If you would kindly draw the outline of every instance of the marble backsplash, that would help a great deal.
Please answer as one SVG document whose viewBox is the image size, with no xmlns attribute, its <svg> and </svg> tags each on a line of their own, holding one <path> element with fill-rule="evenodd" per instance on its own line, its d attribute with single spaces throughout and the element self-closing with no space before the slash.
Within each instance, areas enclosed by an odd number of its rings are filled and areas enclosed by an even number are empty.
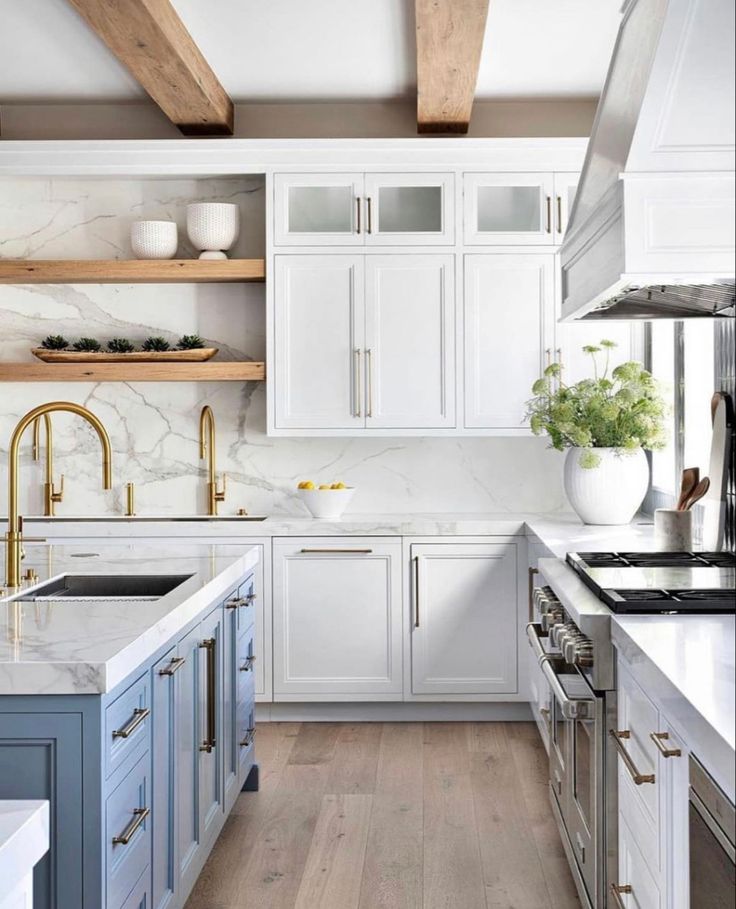
<svg viewBox="0 0 736 909">
<path fill-rule="evenodd" d="M 266 436 L 265 387 L 260 383 L 82 383 L 16 384 L 0 385 L 0 514 L 7 510 L 7 445 L 13 427 L 23 413 L 42 402 L 61 399 L 84 403 L 104 421 L 113 442 L 115 487 L 111 493 L 101 491 L 98 441 L 86 423 L 63 414 L 53 416 L 56 472 L 66 474 L 66 494 L 56 513 L 69 515 L 122 513 L 125 483 L 135 482 L 138 513 L 183 514 L 204 511 L 204 466 L 198 459 L 198 414 L 205 402 L 212 406 L 217 419 L 218 469 L 228 474 L 228 497 L 220 512 L 231 513 L 244 506 L 252 513 L 305 513 L 294 492 L 297 480 L 342 481 L 358 487 L 351 512 L 476 512 L 553 511 L 565 509 L 561 456 L 547 450 L 544 440 L 525 438 L 272 439 Z M 180 224 L 180 256 L 191 257 L 184 227 L 186 202 L 203 199 L 240 202 L 244 226 L 233 256 L 263 256 L 265 247 L 264 180 L 255 178 L 196 180 L 17 179 L 0 181 L 0 256 L 23 258 L 129 258 L 129 224 L 137 218 L 172 218 Z M 265 354 L 265 297 L 263 285 L 0 285 L 0 360 L 28 361 L 30 348 L 47 335 L 144 338 L 155 333 L 175 341 L 181 334 L 197 332 L 230 359 L 263 359 Z M 23 447 L 22 506 L 27 513 L 38 513 L 41 503 L 42 466 L 31 462 L 30 434 Z"/>
</svg>

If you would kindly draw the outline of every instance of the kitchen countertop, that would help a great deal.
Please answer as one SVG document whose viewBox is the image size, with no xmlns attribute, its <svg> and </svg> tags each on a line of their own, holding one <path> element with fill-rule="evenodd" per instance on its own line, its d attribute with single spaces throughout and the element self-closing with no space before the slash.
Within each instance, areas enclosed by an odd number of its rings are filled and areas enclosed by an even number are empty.
<svg viewBox="0 0 736 909">
<path fill-rule="evenodd" d="M 173 574 L 192 575 L 188 580 L 157 601 L 120 601 L 34 603 L 21 597 L 0 599 L 0 694 L 98 694 L 108 692 L 219 597 L 225 594 L 258 560 L 258 551 L 246 547 L 199 544 L 159 544 L 137 541 L 133 544 L 100 547 L 99 556 L 90 544 L 71 546 L 29 546 L 24 568 L 35 568 L 41 582 L 65 573 L 120 574 Z"/>
<path fill-rule="evenodd" d="M 0 800 L 0 877 L 3 892 L 0 896 L 0 902 L 31 873 L 33 868 L 49 849 L 49 805 L 48 801 L 32 800 Z"/>
<path fill-rule="evenodd" d="M 736 615 L 683 616 L 614 616 L 611 625 L 612 638 L 618 650 L 630 665 L 632 672 L 642 687 L 659 706 L 678 732 L 728 795 L 731 801 L 735 799 L 734 760 L 736 745 Z"/>
</svg>

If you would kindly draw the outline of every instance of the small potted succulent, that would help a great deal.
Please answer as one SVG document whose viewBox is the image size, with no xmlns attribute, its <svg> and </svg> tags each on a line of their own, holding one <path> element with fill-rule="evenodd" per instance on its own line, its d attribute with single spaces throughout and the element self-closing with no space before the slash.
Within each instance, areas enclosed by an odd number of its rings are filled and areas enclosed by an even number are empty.
<svg viewBox="0 0 736 909">
<path fill-rule="evenodd" d="M 533 398 L 528 402 L 527 418 L 535 435 L 547 435 L 553 448 L 567 451 L 564 472 L 565 491 L 573 508 L 585 523 L 598 525 L 625 524 L 631 520 L 643 501 L 649 483 L 649 466 L 644 450 L 662 449 L 665 443 L 664 419 L 666 408 L 655 379 L 639 362 L 625 362 L 611 369 L 609 360 L 616 343 L 605 340 L 582 348 L 592 359 L 593 376 L 568 386 L 563 380 L 563 366 L 553 361 L 532 387 Z"/>
</svg>

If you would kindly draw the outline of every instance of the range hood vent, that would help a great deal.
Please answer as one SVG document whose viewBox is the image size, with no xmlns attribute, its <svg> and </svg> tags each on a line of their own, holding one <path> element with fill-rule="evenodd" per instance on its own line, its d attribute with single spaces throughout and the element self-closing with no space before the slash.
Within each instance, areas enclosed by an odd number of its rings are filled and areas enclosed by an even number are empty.
<svg viewBox="0 0 736 909">
<path fill-rule="evenodd" d="M 682 318 L 733 315 L 733 287 L 736 270 L 736 216 L 734 171 L 736 167 L 736 85 L 734 0 L 627 0 L 622 11 L 622 22 L 593 128 L 577 196 L 561 252 L 563 304 L 561 320 Z"/>
</svg>

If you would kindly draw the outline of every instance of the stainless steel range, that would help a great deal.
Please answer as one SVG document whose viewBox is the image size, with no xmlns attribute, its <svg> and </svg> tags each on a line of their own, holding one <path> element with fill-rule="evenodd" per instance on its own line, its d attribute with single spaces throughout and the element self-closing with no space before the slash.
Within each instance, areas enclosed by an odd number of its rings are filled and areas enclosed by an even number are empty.
<svg viewBox="0 0 736 909">
<path fill-rule="evenodd" d="M 736 559 L 730 553 L 609 553 L 569 553 L 566 563 L 558 559 L 540 559 L 530 591 L 530 618 L 527 633 L 533 655 L 533 710 L 549 753 L 551 803 L 580 897 L 586 909 L 602 909 L 609 906 L 609 883 L 617 878 L 617 762 L 614 738 L 608 732 L 617 729 L 616 714 L 615 655 L 610 632 L 611 618 L 617 612 L 656 614 L 660 613 L 736 611 Z"/>
</svg>

